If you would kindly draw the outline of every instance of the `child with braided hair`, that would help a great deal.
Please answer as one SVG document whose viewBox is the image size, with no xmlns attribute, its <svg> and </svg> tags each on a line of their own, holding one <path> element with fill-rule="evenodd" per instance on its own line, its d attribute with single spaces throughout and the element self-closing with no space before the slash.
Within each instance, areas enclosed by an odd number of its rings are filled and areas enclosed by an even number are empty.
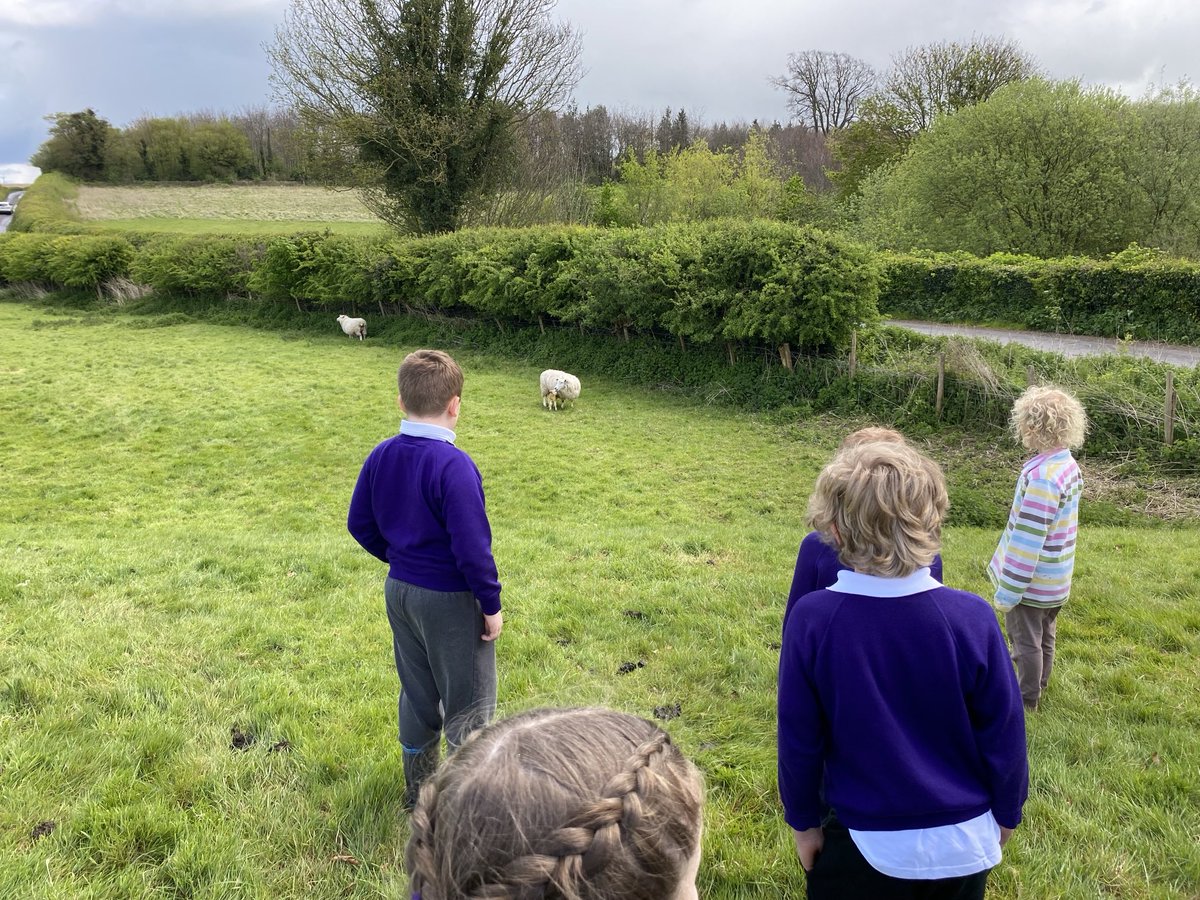
<svg viewBox="0 0 1200 900">
<path fill-rule="evenodd" d="M 696 900 L 703 790 L 701 775 L 658 726 L 639 717 L 600 708 L 535 709 L 504 719 L 474 733 L 423 788 L 413 815 L 405 862 L 415 900 Z"/>
</svg>

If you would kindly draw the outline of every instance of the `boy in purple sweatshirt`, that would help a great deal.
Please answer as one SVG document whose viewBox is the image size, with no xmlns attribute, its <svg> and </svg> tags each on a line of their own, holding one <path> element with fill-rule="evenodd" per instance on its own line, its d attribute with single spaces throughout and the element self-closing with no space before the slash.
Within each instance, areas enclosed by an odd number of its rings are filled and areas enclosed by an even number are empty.
<svg viewBox="0 0 1200 900">
<path fill-rule="evenodd" d="M 942 473 L 935 463 L 905 444 L 869 443 L 839 453 L 821 473 L 809 505 L 809 522 L 835 545 L 845 566 L 832 586 L 799 597 L 787 618 L 781 651 L 778 690 L 778 760 L 780 793 L 807 880 L 807 897 L 936 898 L 948 900 L 982 900 L 989 870 L 1001 860 L 1001 848 L 1020 821 L 1028 783 L 1023 706 L 1003 636 L 991 606 L 979 596 L 943 586 L 929 575 L 948 502 Z"/>
<path fill-rule="evenodd" d="M 348 530 L 362 547 L 389 565 L 385 597 L 401 691 L 399 698 L 399 738 L 403 750 L 406 807 L 414 805 L 422 782 L 437 768 L 443 727 L 451 752 L 458 747 L 471 731 L 487 723 L 494 713 L 496 698 L 495 642 L 503 626 L 498 575 L 491 551 L 491 532 L 485 508 L 481 474 L 468 455 L 454 446 L 463 382 L 462 370 L 450 356 L 438 350 L 416 350 L 404 359 L 398 372 L 399 406 L 405 416 L 399 434 L 380 443 L 367 457 L 354 490 L 348 514 Z"/>
</svg>

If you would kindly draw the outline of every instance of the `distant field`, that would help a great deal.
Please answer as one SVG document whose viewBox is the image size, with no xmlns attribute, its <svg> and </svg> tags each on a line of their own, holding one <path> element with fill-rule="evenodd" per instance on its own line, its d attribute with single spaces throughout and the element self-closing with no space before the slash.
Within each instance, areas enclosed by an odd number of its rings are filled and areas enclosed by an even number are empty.
<svg viewBox="0 0 1200 900">
<path fill-rule="evenodd" d="M 212 230 L 217 223 L 222 232 L 286 232 L 319 226 L 350 233 L 368 233 L 383 230 L 386 226 L 363 206 L 355 193 L 293 184 L 248 184 L 244 185 L 196 185 L 80 186 L 76 207 L 81 219 L 115 229 L 137 228 L 190 233 Z"/>
</svg>

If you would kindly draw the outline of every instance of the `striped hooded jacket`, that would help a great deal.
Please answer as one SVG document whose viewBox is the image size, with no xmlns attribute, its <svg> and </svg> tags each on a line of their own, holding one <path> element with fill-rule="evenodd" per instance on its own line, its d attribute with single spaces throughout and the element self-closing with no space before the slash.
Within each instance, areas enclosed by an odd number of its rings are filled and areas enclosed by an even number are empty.
<svg viewBox="0 0 1200 900">
<path fill-rule="evenodd" d="M 1060 607 L 1068 599 L 1074 565 L 1079 503 L 1083 482 L 1079 468 L 1069 449 L 1058 449 L 1035 456 L 1025 464 L 1019 478 L 1007 525 L 988 568 L 988 574 L 995 590 L 995 604 L 1002 609 L 1011 609 L 1019 603 L 1040 608 Z"/>
</svg>

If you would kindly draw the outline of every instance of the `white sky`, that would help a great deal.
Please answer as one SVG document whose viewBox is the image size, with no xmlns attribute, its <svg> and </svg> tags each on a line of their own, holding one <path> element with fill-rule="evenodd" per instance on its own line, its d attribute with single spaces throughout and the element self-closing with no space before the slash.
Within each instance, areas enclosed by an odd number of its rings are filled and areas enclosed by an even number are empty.
<svg viewBox="0 0 1200 900">
<path fill-rule="evenodd" d="M 1139 94 L 1147 84 L 1200 78 L 1200 3 L 1190 0 L 846 0 L 836 3 L 807 0 L 559 0 L 558 14 L 583 31 L 585 76 L 576 93 L 579 104 L 660 114 L 664 107 L 685 108 L 693 120 L 787 120 L 785 98 L 767 79 L 784 72 L 788 52 L 813 49 L 847 52 L 884 70 L 892 55 L 911 45 L 996 34 L 1014 39 L 1054 77 L 1076 77 Z M 0 0 L 0 164 L 24 162 L 48 135 L 44 115 L 90 107 L 119 127 L 142 115 L 168 115 L 201 110 L 232 111 L 269 102 L 268 66 L 262 46 L 271 41 L 289 0 Z"/>
</svg>

